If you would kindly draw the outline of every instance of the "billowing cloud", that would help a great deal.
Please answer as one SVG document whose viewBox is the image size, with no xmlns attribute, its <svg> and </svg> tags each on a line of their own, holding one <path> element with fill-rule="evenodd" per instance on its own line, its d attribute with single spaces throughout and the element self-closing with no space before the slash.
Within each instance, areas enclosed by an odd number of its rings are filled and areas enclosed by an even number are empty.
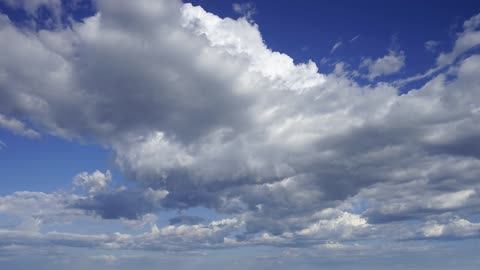
<svg viewBox="0 0 480 270">
<path fill-rule="evenodd" d="M 20 234 L 20 227 L 1 231 L 0 243 L 45 244 L 86 247 L 165 250 L 184 250 L 254 245 L 342 247 L 340 242 L 381 238 L 390 240 L 431 238 L 436 239 L 477 237 L 474 216 L 478 215 L 479 197 L 478 177 L 480 168 L 479 120 L 480 110 L 480 55 L 470 55 L 459 61 L 453 61 L 475 42 L 477 16 L 467 21 L 452 52 L 440 55 L 438 63 L 451 69 L 446 73 L 439 73 L 424 85 L 400 96 L 395 84 L 386 82 L 363 86 L 342 72 L 320 74 L 314 62 L 296 64 L 288 55 L 271 50 L 264 42 L 258 27 L 245 19 L 221 18 L 198 7 L 176 1 L 96 1 L 97 14 L 58 30 L 20 30 L 5 16 L 0 17 L 0 101 L 0 112 L 8 122 L 23 119 L 45 133 L 65 138 L 94 141 L 112 150 L 116 164 L 137 186 L 107 189 L 111 176 L 109 172 L 81 173 L 74 178 L 74 185 L 85 189 L 88 194 L 81 196 L 70 194 L 35 194 L 33 201 L 54 201 L 51 212 L 24 215 L 42 220 L 57 214 L 94 219 L 100 222 L 123 221 L 127 223 L 152 224 L 151 232 L 133 233 L 90 234 L 47 232 L 37 229 L 28 234 Z M 405 65 L 405 52 L 390 51 L 387 55 L 363 62 L 371 80 L 399 72 Z M 170 225 L 157 227 L 154 213 L 164 210 L 182 210 L 203 206 L 229 217 L 209 222 L 186 214 L 170 220 Z M 4 201 L 25 200 L 29 192 L 0 197 Z M 22 213 L 27 210 L 7 210 L 23 204 L 0 204 L 4 213 Z M 442 219 L 448 213 L 455 218 Z"/>
<path fill-rule="evenodd" d="M 473 223 L 467 220 L 456 217 L 450 217 L 450 218 L 438 221 L 439 220 L 430 220 L 421 228 L 420 233 L 420 237 L 431 238 L 444 238 L 448 239 L 474 237 L 480 237 L 480 223 Z"/>
<path fill-rule="evenodd" d="M 112 179 L 112 176 L 109 170 L 104 173 L 101 172 L 97 170 L 90 174 L 86 172 L 83 172 L 77 175 L 73 179 L 73 186 L 82 188 L 90 194 L 94 194 L 106 190 L 108 186 Z"/>
</svg>

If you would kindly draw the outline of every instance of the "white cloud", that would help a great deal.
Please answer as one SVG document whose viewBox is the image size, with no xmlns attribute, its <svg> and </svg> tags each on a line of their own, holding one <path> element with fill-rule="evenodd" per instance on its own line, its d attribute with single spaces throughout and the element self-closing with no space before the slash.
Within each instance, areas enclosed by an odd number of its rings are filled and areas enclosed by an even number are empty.
<svg viewBox="0 0 480 270">
<path fill-rule="evenodd" d="M 41 135 L 36 131 L 32 129 L 26 127 L 25 124 L 18 120 L 13 118 L 10 118 L 4 115 L 0 114 L 0 127 L 7 129 L 12 132 L 19 135 L 25 136 L 31 138 L 39 138 Z"/>
<path fill-rule="evenodd" d="M 76 175 L 73 179 L 73 185 L 76 187 L 80 187 L 86 191 L 90 194 L 95 194 L 106 190 L 109 184 L 112 180 L 112 176 L 109 170 L 104 173 L 101 172 L 97 170 L 90 174 L 86 171 Z"/>
<path fill-rule="evenodd" d="M 233 10 L 237 13 L 241 15 L 247 20 L 251 22 L 253 22 L 252 17 L 257 13 L 255 5 L 251 2 L 246 2 L 248 3 L 233 3 L 232 6 Z"/>
<path fill-rule="evenodd" d="M 89 194 L 85 197 L 62 196 L 58 194 L 22 193 L 1 197 L 0 212 L 22 216 L 25 226 L 35 230 L 50 216 L 94 216 L 100 222 L 112 222 L 117 219 L 132 227 L 152 224 L 152 231 L 142 234 L 123 234 L 117 233 L 93 235 L 54 232 L 23 235 L 16 230 L 2 231 L 8 242 L 110 248 L 177 250 L 224 247 L 251 244 L 314 244 L 369 238 L 401 239 L 418 228 L 392 222 L 412 219 L 421 220 L 450 211 L 470 217 L 469 207 L 477 207 L 480 146 L 478 142 L 480 57 L 474 54 L 456 63 L 450 74 L 440 73 L 421 88 L 400 96 L 395 85 L 387 83 L 362 86 L 349 76 L 340 62 L 333 74 L 320 74 L 315 63 L 295 64 L 290 56 L 271 50 L 265 45 L 258 27 L 244 19 L 223 19 L 200 8 L 177 1 L 97 1 L 98 13 L 65 29 L 39 31 L 19 30 L 4 15 L 0 23 L 0 68 L 0 111 L 10 123 L 13 115 L 53 135 L 76 139 L 91 139 L 113 150 L 116 163 L 128 178 L 136 181 L 137 187 L 109 190 L 110 172 L 81 173 L 74 178 L 74 185 L 85 189 Z M 152 212 L 162 209 L 184 209 L 204 206 L 230 217 L 224 220 L 157 227 Z M 369 79 L 397 73 L 404 67 L 404 52 L 391 51 L 381 58 L 364 60 Z M 472 32 L 476 22 L 466 23 L 465 31 Z M 37 201 L 45 210 L 28 206 Z M 461 34 L 456 42 L 464 44 Z"/>
<path fill-rule="evenodd" d="M 467 54 L 474 48 L 478 47 L 480 44 L 480 18 L 480 14 L 478 14 L 464 22 L 463 27 L 463 31 L 458 33 L 453 47 L 451 51 L 447 52 L 443 52 L 437 57 L 436 61 L 436 65 L 432 68 L 423 73 L 404 79 L 397 81 L 397 85 L 404 85 L 407 83 L 430 77 L 451 66 L 463 56 Z M 425 45 L 428 50 L 428 41 Z"/>
<path fill-rule="evenodd" d="M 439 45 L 439 42 L 438 41 L 430 40 L 428 42 L 427 40 L 424 44 L 426 50 L 431 52 L 435 52 L 437 49 Z"/>
<path fill-rule="evenodd" d="M 356 41 L 360 38 L 360 35 L 357 35 L 355 36 L 348 41 L 351 43 L 352 43 Z"/>
<path fill-rule="evenodd" d="M 405 56 L 403 51 L 398 52 L 390 50 L 389 54 L 377 59 L 373 60 L 369 58 L 363 60 L 360 66 L 368 69 L 368 73 L 367 77 L 372 80 L 378 77 L 389 75 L 399 72 L 405 65 Z"/>
<path fill-rule="evenodd" d="M 444 221 L 431 220 L 427 222 L 421 230 L 421 234 L 426 238 L 457 238 L 472 237 L 476 237 L 480 236 L 480 223 L 473 223 L 467 220 L 457 217 L 453 217 L 449 219 Z"/>
<path fill-rule="evenodd" d="M 102 255 L 99 255 L 90 257 L 94 260 L 98 260 L 104 262 L 106 264 L 110 265 L 115 264 L 118 260 L 119 259 L 115 256 L 110 254 L 106 254 Z"/>
<path fill-rule="evenodd" d="M 333 54 L 338 48 L 342 46 L 343 43 L 339 41 L 340 42 L 336 42 L 332 47 L 330 51 L 330 54 Z"/>
<path fill-rule="evenodd" d="M 79 198 L 78 197 L 70 194 L 54 193 L 32 192 L 26 191 L 19 191 L 10 195 L 0 196 L 0 214 L 13 218 L 15 222 L 13 225 L 16 230 L 38 231 L 43 226 L 51 224 L 57 224 L 68 223 L 76 216 L 81 215 L 82 211 L 68 207 L 69 203 Z"/>
</svg>

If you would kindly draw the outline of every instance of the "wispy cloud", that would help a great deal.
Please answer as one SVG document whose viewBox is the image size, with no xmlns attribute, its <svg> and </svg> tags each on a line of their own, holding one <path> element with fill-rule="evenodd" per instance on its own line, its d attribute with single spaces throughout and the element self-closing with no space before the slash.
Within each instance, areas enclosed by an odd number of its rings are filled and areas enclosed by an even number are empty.
<svg viewBox="0 0 480 270">
<path fill-rule="evenodd" d="M 355 36 L 348 41 L 351 43 L 352 43 L 359 39 L 360 37 L 360 35 L 357 35 Z"/>
<path fill-rule="evenodd" d="M 250 22 L 253 22 L 253 17 L 257 12 L 255 5 L 251 2 L 246 2 L 248 3 L 236 3 L 232 4 L 232 7 L 234 11 L 242 16 Z"/>
<path fill-rule="evenodd" d="M 339 41 L 340 42 L 336 42 L 332 47 L 330 51 L 330 54 L 333 54 L 338 48 L 342 46 L 343 43 Z"/>
<path fill-rule="evenodd" d="M 14 118 L 8 117 L 4 115 L 0 114 L 0 127 L 4 128 L 16 134 L 27 137 L 32 138 L 39 138 L 41 135 L 36 131 L 32 129 L 26 127 L 26 125 L 22 122 Z"/>
</svg>

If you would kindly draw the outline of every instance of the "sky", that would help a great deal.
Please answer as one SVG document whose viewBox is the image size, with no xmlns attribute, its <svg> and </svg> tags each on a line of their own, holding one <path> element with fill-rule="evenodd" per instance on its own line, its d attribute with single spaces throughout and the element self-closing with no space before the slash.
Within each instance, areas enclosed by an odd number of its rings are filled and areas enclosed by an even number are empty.
<svg viewBox="0 0 480 270">
<path fill-rule="evenodd" d="M 123 0 L 0 0 L 0 269 L 118 269 L 122 270 L 179 269 L 381 270 L 476 269 L 480 267 L 480 91 L 480 1 L 338 1 Z"/>
</svg>

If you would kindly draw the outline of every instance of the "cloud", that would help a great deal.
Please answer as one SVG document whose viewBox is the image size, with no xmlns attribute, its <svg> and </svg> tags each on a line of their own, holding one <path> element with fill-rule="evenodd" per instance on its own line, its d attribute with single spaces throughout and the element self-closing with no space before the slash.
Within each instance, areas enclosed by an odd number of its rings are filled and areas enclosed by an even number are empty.
<svg viewBox="0 0 480 270">
<path fill-rule="evenodd" d="M 330 54 L 333 54 L 338 48 L 342 46 L 343 43 L 339 41 L 340 42 L 336 42 L 332 47 L 330 51 Z"/>
<path fill-rule="evenodd" d="M 12 132 L 12 133 L 31 138 L 38 138 L 42 135 L 36 131 L 26 127 L 25 124 L 20 121 L 16 119 L 7 117 L 4 115 L 0 114 L 0 127 L 7 129 Z"/>
<path fill-rule="evenodd" d="M 82 214 L 82 210 L 73 209 L 69 208 L 67 204 L 79 198 L 77 196 L 69 194 L 57 193 L 29 192 L 30 191 L 19 191 L 12 194 L 4 196 L 0 196 L 0 214 L 12 218 L 10 226 L 19 231 L 37 231 L 43 226 L 68 223 L 75 217 Z"/>
<path fill-rule="evenodd" d="M 248 3 L 233 3 L 232 6 L 233 10 L 237 13 L 243 16 L 244 18 L 250 22 L 254 22 L 253 21 L 252 17 L 257 13 L 255 5 L 251 2 L 246 2 Z"/>
<path fill-rule="evenodd" d="M 480 45 L 480 21 L 479 23 L 480 14 L 477 14 L 464 22 L 462 32 L 457 33 L 456 39 L 453 48 L 448 52 L 444 52 L 440 53 L 436 60 L 436 65 L 423 73 L 415 75 L 405 79 L 402 79 L 396 82 L 399 85 L 404 85 L 411 82 L 431 77 L 432 76 L 449 67 L 464 56 L 468 56 L 469 52 Z"/>
<path fill-rule="evenodd" d="M 444 239 L 467 238 L 476 238 L 480 237 L 480 223 L 473 223 L 467 220 L 454 216 L 452 217 L 444 217 L 439 220 L 430 220 L 426 222 L 420 231 L 419 237 L 422 238 L 423 237 L 429 239 Z"/>
<path fill-rule="evenodd" d="M 438 41 L 430 40 L 428 42 L 427 40 L 424 44 L 426 50 L 432 52 L 436 52 L 438 45 L 439 47 L 439 43 Z"/>
<path fill-rule="evenodd" d="M 169 220 L 170 225 L 184 224 L 187 225 L 194 225 L 199 224 L 205 222 L 205 219 L 201 217 L 193 216 L 186 216 L 182 215 L 184 216 L 178 216 L 173 218 Z"/>
<path fill-rule="evenodd" d="M 58 30 L 19 30 L 4 15 L 0 21 L 0 71 L 0 112 L 8 119 L 22 119 L 52 135 L 77 140 L 90 140 L 112 149 L 115 164 L 135 183 L 129 188 L 107 189 L 111 176 L 109 172 L 81 173 L 74 178 L 74 185 L 84 188 L 88 194 L 81 196 L 71 194 L 15 193 L 1 198 L 5 203 L 0 205 L 5 213 L 21 216 L 34 232 L 24 235 L 19 228 L 2 231 L 3 243 L 38 244 L 108 248 L 171 250 L 191 250 L 201 248 L 221 248 L 246 245 L 305 246 L 368 239 L 394 240 L 417 238 L 424 223 L 448 212 L 468 221 L 478 213 L 478 184 L 480 147 L 478 143 L 480 56 L 471 55 L 451 64 L 455 67 L 447 73 L 440 72 L 420 88 L 401 95 L 395 84 L 385 82 L 362 86 L 351 78 L 339 62 L 334 73 L 321 75 L 313 61 L 296 65 L 290 56 L 272 50 L 265 45 L 258 27 L 244 19 L 221 18 L 198 7 L 176 1 L 96 1 L 97 14 Z M 152 224 L 152 231 L 138 234 L 113 233 L 93 235 L 35 231 L 36 218 L 43 221 L 58 214 L 72 219 L 75 215 L 104 224 L 118 221 L 127 224 Z M 406 63 L 403 51 L 391 51 L 379 59 L 366 59 L 363 64 L 371 80 L 399 72 Z M 172 218 L 170 226 L 158 227 L 155 222 L 157 211 L 190 209 L 194 207 L 207 207 L 229 218 L 208 222 L 186 216 Z M 456 44 L 474 32 L 476 21 L 465 23 L 465 34 L 459 35 Z M 46 210 L 26 206 L 39 201 Z M 469 233 L 451 233 L 446 235 L 476 236 Z M 454 219 L 453 224 L 467 224 Z"/>
<path fill-rule="evenodd" d="M 105 254 L 103 255 L 99 255 L 90 257 L 92 258 L 92 259 L 101 261 L 108 265 L 110 265 L 115 264 L 118 260 L 119 259 L 115 256 L 110 254 Z"/>
<path fill-rule="evenodd" d="M 48 9 L 55 14 L 58 15 L 61 13 L 61 8 L 62 4 L 61 0 L 0 0 L 5 4 L 13 8 L 25 10 L 28 14 L 33 16 L 37 16 L 38 11 L 41 7 Z"/>
<path fill-rule="evenodd" d="M 403 51 L 398 52 L 390 50 L 389 54 L 377 59 L 373 60 L 369 58 L 363 60 L 360 66 L 367 69 L 368 73 L 367 77 L 371 80 L 381 76 L 385 76 L 393 74 L 399 72 L 405 65 L 405 56 Z"/>
<path fill-rule="evenodd" d="M 351 43 L 352 43 L 356 41 L 360 38 L 360 35 L 357 35 L 355 36 L 348 41 Z"/>
<path fill-rule="evenodd" d="M 90 194 L 95 194 L 106 190 L 108 186 L 112 179 L 112 176 L 109 170 L 104 173 L 101 172 L 97 170 L 90 174 L 86 171 L 76 175 L 73 179 L 73 183 L 74 187 L 81 187 Z"/>
<path fill-rule="evenodd" d="M 164 191 L 155 191 L 151 189 L 144 191 L 140 191 L 133 189 L 126 189 L 122 188 L 117 190 L 109 192 L 95 194 L 92 196 L 76 200 L 70 204 L 70 208 L 80 209 L 84 210 L 88 213 L 92 213 L 106 219 L 119 219 L 121 218 L 130 220 L 143 219 L 145 215 L 152 212 L 160 206 L 159 202 L 165 197 L 168 192 Z"/>
</svg>

